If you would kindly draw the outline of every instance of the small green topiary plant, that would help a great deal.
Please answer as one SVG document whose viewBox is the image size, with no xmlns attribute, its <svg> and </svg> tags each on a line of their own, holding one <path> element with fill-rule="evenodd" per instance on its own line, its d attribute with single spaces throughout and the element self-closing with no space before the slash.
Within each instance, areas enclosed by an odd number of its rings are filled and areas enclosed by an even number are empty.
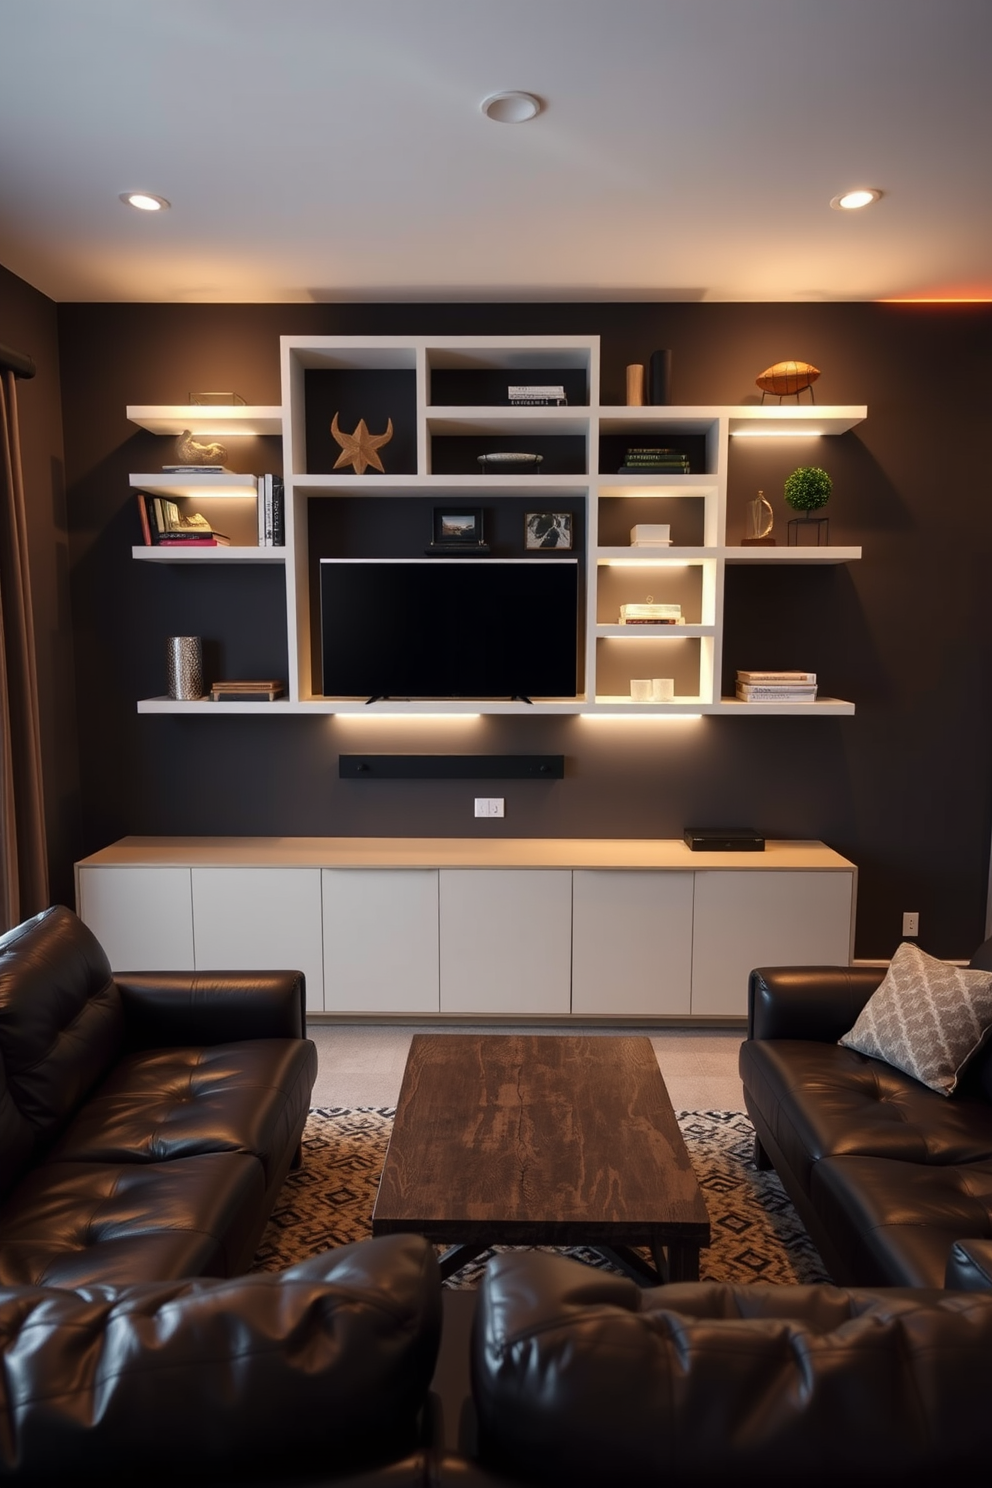
<svg viewBox="0 0 992 1488">
<path fill-rule="evenodd" d="M 784 488 L 785 501 L 797 512 L 810 512 L 818 510 L 826 504 L 832 489 L 832 481 L 827 472 L 818 467 L 799 467 L 786 480 Z"/>
</svg>

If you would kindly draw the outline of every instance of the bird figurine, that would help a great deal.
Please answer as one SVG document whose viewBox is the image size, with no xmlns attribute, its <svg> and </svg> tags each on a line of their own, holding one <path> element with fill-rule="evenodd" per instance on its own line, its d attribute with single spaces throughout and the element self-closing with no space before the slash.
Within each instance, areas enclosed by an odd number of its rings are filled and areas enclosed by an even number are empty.
<svg viewBox="0 0 992 1488">
<path fill-rule="evenodd" d="M 192 436 L 191 431 L 187 429 L 178 437 L 176 448 L 178 460 L 186 464 L 211 464 L 222 463 L 227 453 L 225 446 L 217 442 L 203 443 Z"/>
<path fill-rule="evenodd" d="M 377 451 L 393 438 L 393 428 L 391 418 L 387 419 L 387 429 L 382 435 L 374 435 L 369 432 L 364 419 L 360 420 L 352 434 L 347 434 L 340 430 L 337 411 L 332 420 L 330 430 L 335 440 L 342 448 L 333 468 L 335 470 L 351 464 L 357 474 L 362 475 L 369 466 L 385 474 L 383 465 Z"/>
</svg>

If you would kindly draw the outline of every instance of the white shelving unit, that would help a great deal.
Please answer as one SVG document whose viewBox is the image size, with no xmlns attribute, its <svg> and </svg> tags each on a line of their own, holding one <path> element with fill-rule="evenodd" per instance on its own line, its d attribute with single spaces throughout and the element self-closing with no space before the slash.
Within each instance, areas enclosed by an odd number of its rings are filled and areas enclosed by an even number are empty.
<svg viewBox="0 0 992 1488">
<path fill-rule="evenodd" d="M 288 686 L 286 698 L 267 705 L 145 699 L 138 712 L 233 712 L 367 714 L 365 700 L 320 697 L 311 688 L 308 503 L 339 498 L 443 498 L 454 492 L 476 504 L 511 497 L 547 504 L 556 497 L 580 498 L 586 506 L 584 693 L 575 699 L 526 703 L 495 700 L 378 702 L 375 715 L 576 714 L 630 717 L 690 714 L 827 716 L 854 713 L 852 702 L 821 696 L 812 704 L 746 704 L 718 696 L 723 640 L 725 567 L 729 564 L 837 564 L 859 560 L 861 547 L 739 547 L 726 544 L 727 461 L 731 438 L 829 437 L 852 429 L 868 415 L 864 406 L 766 405 L 626 408 L 599 405 L 599 337 L 282 337 L 282 407 L 128 407 L 131 421 L 154 433 L 225 437 L 282 432 L 286 507 L 285 548 L 132 549 L 139 561 L 182 563 L 285 563 L 288 619 Z M 405 373 L 413 380 L 415 473 L 389 473 L 380 474 L 310 469 L 307 457 L 307 372 Z M 567 464 L 582 462 L 575 474 L 505 474 L 444 472 L 443 440 L 480 438 L 571 439 Z M 453 379 L 480 386 L 491 400 L 493 377 L 536 382 L 566 373 L 584 388 L 584 400 L 549 408 L 431 401 L 436 372 L 450 394 Z M 703 473 L 673 475 L 600 473 L 602 441 L 676 443 L 689 437 L 705 452 Z M 131 485 L 150 494 L 182 498 L 255 495 L 245 477 L 133 475 Z M 654 599 L 679 598 L 687 623 L 670 627 L 625 627 L 618 623 L 620 602 L 642 602 L 650 593 Z M 670 521 L 678 544 L 670 548 L 633 548 L 622 541 L 622 526 L 633 502 L 644 502 L 647 521 Z M 666 703 L 633 703 L 628 693 L 631 676 L 676 675 L 676 698 Z"/>
</svg>

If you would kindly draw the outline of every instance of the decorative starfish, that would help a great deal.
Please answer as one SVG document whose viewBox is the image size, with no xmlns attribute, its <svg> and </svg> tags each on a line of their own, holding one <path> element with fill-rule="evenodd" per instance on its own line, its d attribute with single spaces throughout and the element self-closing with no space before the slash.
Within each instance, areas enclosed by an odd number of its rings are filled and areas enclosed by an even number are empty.
<svg viewBox="0 0 992 1488">
<path fill-rule="evenodd" d="M 370 434 L 363 418 L 359 421 L 353 433 L 349 435 L 339 430 L 337 411 L 330 425 L 332 435 L 343 450 L 332 468 L 336 470 L 350 463 L 357 474 L 363 474 L 368 465 L 385 474 L 383 465 L 376 451 L 390 441 L 393 436 L 392 418 L 388 418 L 386 431 L 380 435 Z"/>
</svg>

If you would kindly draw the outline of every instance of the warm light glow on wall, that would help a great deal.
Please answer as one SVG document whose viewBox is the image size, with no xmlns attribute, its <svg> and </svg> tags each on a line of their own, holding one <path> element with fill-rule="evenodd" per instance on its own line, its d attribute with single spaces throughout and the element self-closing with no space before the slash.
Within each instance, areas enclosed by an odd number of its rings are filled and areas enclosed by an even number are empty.
<svg viewBox="0 0 992 1488">
<path fill-rule="evenodd" d="M 730 437 L 735 438 L 747 437 L 752 438 L 800 438 L 804 439 L 821 437 L 820 431 L 816 430 L 787 429 L 764 430 L 759 428 L 753 429 L 730 430 Z"/>
<path fill-rule="evenodd" d="M 482 715 L 478 713 L 451 713 L 445 712 L 388 714 L 369 711 L 360 713 L 339 713 L 331 715 L 335 722 L 389 724 L 430 723 L 439 721 L 450 722 L 469 722 L 478 720 Z"/>
<path fill-rule="evenodd" d="M 703 715 L 699 713 L 628 713 L 624 711 L 605 711 L 601 709 L 595 713 L 583 713 L 576 716 L 586 720 L 596 722 L 602 721 L 647 722 L 651 723 L 662 722 L 668 723 L 686 721 L 697 721 L 702 719 Z"/>
<path fill-rule="evenodd" d="M 684 569 L 689 566 L 687 562 L 681 561 L 671 561 L 666 559 L 634 560 L 624 559 L 598 559 L 598 566 L 626 568 L 647 568 L 656 569 L 660 567 L 671 569 Z"/>
</svg>

